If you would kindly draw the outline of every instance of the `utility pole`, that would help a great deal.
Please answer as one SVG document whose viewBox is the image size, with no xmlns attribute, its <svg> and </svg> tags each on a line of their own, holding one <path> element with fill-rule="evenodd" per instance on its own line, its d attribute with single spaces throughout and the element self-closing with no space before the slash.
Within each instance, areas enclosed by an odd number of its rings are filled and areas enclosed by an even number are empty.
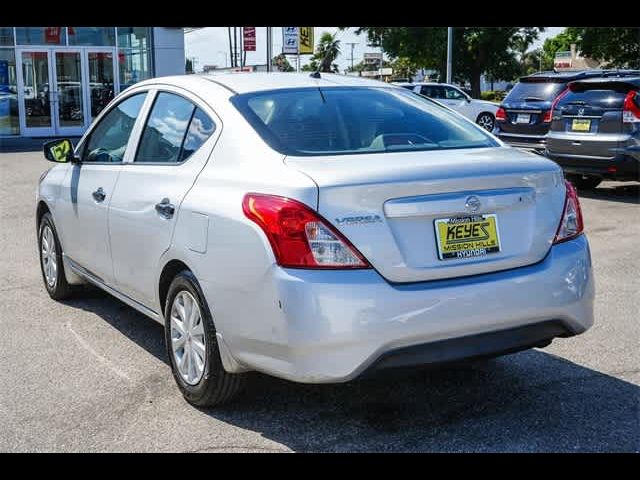
<svg viewBox="0 0 640 480">
<path fill-rule="evenodd" d="M 353 73 L 354 67 L 354 48 L 357 43 L 355 42 L 347 42 L 346 45 L 349 45 L 351 48 L 351 55 L 350 59 L 351 63 L 351 70 Z"/>
<path fill-rule="evenodd" d="M 229 54 L 230 66 L 233 67 L 233 48 L 231 36 L 231 27 L 227 27 L 228 32 L 229 48 Z"/>
<path fill-rule="evenodd" d="M 453 58 L 452 60 L 453 50 L 453 27 L 447 27 L 447 58 L 446 79 L 446 83 L 451 84 L 452 82 L 452 64 Z"/>
</svg>

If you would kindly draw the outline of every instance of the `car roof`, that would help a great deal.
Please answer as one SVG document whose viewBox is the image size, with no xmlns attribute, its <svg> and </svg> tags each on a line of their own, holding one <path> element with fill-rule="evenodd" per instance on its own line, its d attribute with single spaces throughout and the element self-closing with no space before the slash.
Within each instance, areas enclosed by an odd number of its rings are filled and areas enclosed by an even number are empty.
<svg viewBox="0 0 640 480">
<path fill-rule="evenodd" d="M 621 84 L 630 85 L 636 87 L 640 87 L 640 75 L 636 76 L 624 76 L 602 77 L 596 77 L 574 81 L 570 85 L 588 85 L 593 84 L 597 85 L 616 84 Z"/>
<path fill-rule="evenodd" d="M 379 81 L 350 76 L 326 73 L 321 73 L 319 78 L 311 77 L 308 72 L 301 73 L 269 72 L 234 72 L 227 73 L 192 75 L 220 85 L 235 93 L 239 94 L 259 91 L 288 88 L 319 87 L 354 86 L 374 87 L 395 86 Z"/>
<path fill-rule="evenodd" d="M 546 78 L 567 81 L 577 80 L 583 78 L 600 77 L 614 75 L 619 75 L 623 76 L 640 74 L 640 71 L 636 70 L 608 69 L 595 69 L 591 70 L 574 71 L 554 72 L 553 71 L 537 72 L 520 78 L 520 81 L 526 81 Z"/>
</svg>

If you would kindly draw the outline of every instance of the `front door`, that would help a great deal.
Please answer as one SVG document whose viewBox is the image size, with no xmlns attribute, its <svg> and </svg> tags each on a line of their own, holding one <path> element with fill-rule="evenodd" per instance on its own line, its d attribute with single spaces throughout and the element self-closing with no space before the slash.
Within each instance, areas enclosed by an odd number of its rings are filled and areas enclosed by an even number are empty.
<svg viewBox="0 0 640 480">
<path fill-rule="evenodd" d="M 115 74 L 114 53 L 113 49 L 75 48 L 18 49 L 18 92 L 22 134 L 26 136 L 81 136 L 91 122 L 113 97 L 117 91 L 117 80 Z"/>
</svg>

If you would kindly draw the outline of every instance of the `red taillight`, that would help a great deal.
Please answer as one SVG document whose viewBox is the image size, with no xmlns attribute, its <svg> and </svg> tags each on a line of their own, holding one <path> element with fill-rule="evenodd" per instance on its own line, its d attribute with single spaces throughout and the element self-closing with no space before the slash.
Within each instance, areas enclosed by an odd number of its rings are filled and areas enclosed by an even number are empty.
<svg viewBox="0 0 640 480">
<path fill-rule="evenodd" d="M 357 269 L 370 268 L 369 263 L 346 238 L 317 213 L 302 203 L 292 199 L 272 195 L 249 193 L 243 199 L 243 210 L 245 215 L 263 230 L 269 241 L 279 266 L 290 268 L 327 269 Z"/>
<path fill-rule="evenodd" d="M 552 104 L 550 110 L 548 110 L 545 114 L 543 118 L 543 122 L 545 123 L 549 123 L 552 121 L 553 115 L 554 110 L 560 99 L 566 95 L 569 91 L 569 88 L 567 88 L 561 92 L 555 99 Z"/>
<path fill-rule="evenodd" d="M 556 244 L 575 238 L 583 232 L 584 226 L 582 214 L 578 197 L 576 190 L 570 182 L 565 181 L 566 187 L 566 195 L 564 208 L 560 223 L 553 243 Z"/>
<path fill-rule="evenodd" d="M 503 107 L 499 107 L 495 115 L 495 119 L 501 121 L 506 121 L 506 112 Z"/>
<path fill-rule="evenodd" d="M 624 100 L 623 107 L 623 123 L 633 123 L 640 122 L 640 95 L 638 91 L 631 90 L 626 96 Z"/>
</svg>

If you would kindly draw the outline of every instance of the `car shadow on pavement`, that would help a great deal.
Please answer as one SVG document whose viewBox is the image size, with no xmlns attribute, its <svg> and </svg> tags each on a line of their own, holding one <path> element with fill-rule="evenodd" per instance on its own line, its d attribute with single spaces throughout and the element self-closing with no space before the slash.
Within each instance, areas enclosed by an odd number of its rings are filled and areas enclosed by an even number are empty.
<svg viewBox="0 0 640 480">
<path fill-rule="evenodd" d="M 78 288 L 82 290 L 81 294 L 62 302 L 69 306 L 82 309 L 95 314 L 99 316 L 117 330 L 161 361 L 169 365 L 169 361 L 164 344 L 164 328 L 162 324 L 140 313 L 119 300 L 96 287 L 85 285 Z"/>
<path fill-rule="evenodd" d="M 631 184 L 611 185 L 610 183 L 591 190 L 579 190 L 578 193 L 580 197 L 626 203 L 640 204 L 640 184 Z"/>
<path fill-rule="evenodd" d="M 638 414 L 640 386 L 580 365 L 541 350 L 531 350 L 471 365 L 431 369 L 389 370 L 367 378 L 343 384 L 315 385 L 298 384 L 251 372 L 246 389 L 229 405 L 199 410 L 210 417 L 237 427 L 253 431 L 294 451 L 511 451 L 519 452 L 590 451 L 632 452 L 640 450 L 640 418 Z M 91 288 L 82 297 L 64 303 L 95 313 L 128 338 L 167 364 L 162 326 L 101 291 Z M 578 337 L 554 341 L 581 341 Z"/>
</svg>

